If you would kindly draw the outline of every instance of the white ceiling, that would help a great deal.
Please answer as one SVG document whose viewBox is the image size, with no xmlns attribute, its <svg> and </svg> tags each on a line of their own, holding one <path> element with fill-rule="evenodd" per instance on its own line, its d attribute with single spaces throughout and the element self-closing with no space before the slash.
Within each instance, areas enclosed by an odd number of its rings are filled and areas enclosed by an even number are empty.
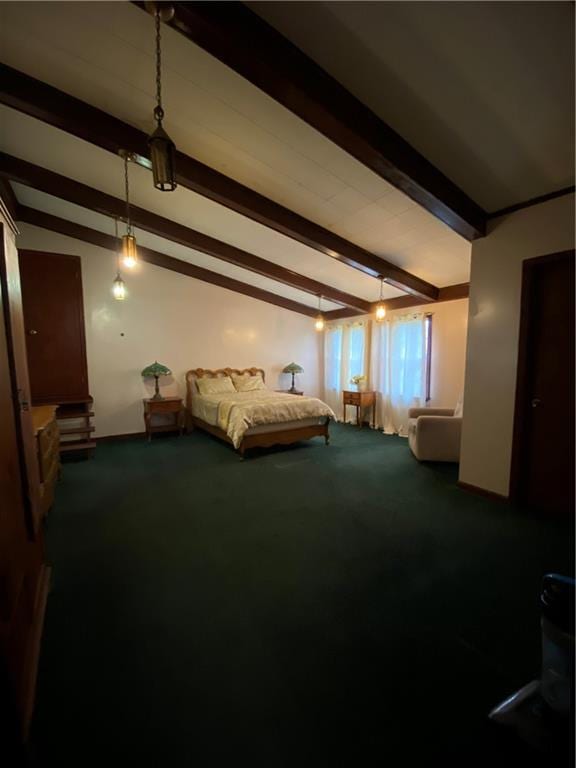
<svg viewBox="0 0 576 768">
<path fill-rule="evenodd" d="M 301 49 L 400 134 L 487 211 L 494 211 L 574 184 L 574 4 L 570 2 L 523 2 L 252 2 L 247 4 Z"/>
<path fill-rule="evenodd" d="M 470 244 L 281 106 L 179 34 L 168 28 L 163 30 L 165 126 L 180 150 L 436 285 L 442 286 L 469 281 Z M 0 3 L 0 55 L 4 62 L 104 110 L 145 131 L 151 130 L 154 89 L 153 34 L 152 19 L 129 3 Z M 376 280 L 185 189 L 164 196 L 153 189 L 148 171 L 134 166 L 131 170 L 133 200 L 136 204 L 294 270 L 371 301 L 377 299 L 379 287 Z M 0 149 L 119 197 L 123 196 L 121 161 L 113 155 L 5 107 L 0 112 Z M 385 286 L 386 298 L 400 293 Z M 276 291 L 288 296 L 284 286 L 276 286 Z"/>
</svg>

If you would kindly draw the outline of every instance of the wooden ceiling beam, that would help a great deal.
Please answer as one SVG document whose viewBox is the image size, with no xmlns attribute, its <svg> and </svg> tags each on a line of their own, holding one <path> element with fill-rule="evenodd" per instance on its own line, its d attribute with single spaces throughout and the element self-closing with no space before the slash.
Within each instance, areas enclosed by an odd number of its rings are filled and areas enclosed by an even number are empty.
<svg viewBox="0 0 576 768">
<path fill-rule="evenodd" d="M 419 296 L 426 300 L 434 300 L 439 292 L 436 287 L 393 264 L 373 254 L 181 152 L 177 152 L 176 163 L 178 184 L 324 254 L 410 294 Z M 8 66 L 0 64 L 0 103 L 4 104 L 115 154 L 122 149 L 135 153 L 137 162 L 150 169 L 146 134 L 130 125 L 57 89 Z"/>
<path fill-rule="evenodd" d="M 454 183 L 411 146 L 388 125 L 296 46 L 241 2 L 174 2 L 175 13 L 169 24 L 189 40 L 211 54 L 321 133 L 364 165 L 415 201 L 470 242 L 486 233 L 486 213 Z M 133 2 L 137 6 L 145 11 L 145 2 Z"/>
<path fill-rule="evenodd" d="M 469 283 L 462 283 L 440 288 L 438 298 L 433 302 L 424 302 L 426 308 L 438 303 L 467 298 L 469 297 Z M 390 311 L 424 305 L 423 302 L 411 296 L 401 296 L 383 301 L 387 311 Z M 334 310 L 324 313 L 324 317 L 326 321 L 358 317 L 358 313 L 348 307 L 342 309 Z M 374 302 L 371 306 L 369 314 L 375 311 L 379 302 Z"/>
<path fill-rule="evenodd" d="M 16 220 L 18 216 L 19 204 L 9 181 L 5 178 L 0 178 L 0 197 L 3 201 L 13 220 Z"/>
<path fill-rule="evenodd" d="M 313 295 L 354 308 L 356 313 L 369 311 L 370 302 L 332 287 L 209 236 L 137 206 L 131 206 L 131 220 L 136 227 L 234 265 Z M 17 182 L 104 215 L 124 220 L 125 214 L 125 203 L 119 199 L 83 184 L 0 151 L 0 176 Z"/>
<path fill-rule="evenodd" d="M 139 257 L 142 261 L 253 298 L 310 317 L 317 316 L 317 310 L 300 303 L 273 293 L 170 256 L 155 250 L 139 245 L 138 249 Z M 115 237 L 21 204 L 17 220 L 103 248 L 116 253 L 120 243 Z"/>
</svg>

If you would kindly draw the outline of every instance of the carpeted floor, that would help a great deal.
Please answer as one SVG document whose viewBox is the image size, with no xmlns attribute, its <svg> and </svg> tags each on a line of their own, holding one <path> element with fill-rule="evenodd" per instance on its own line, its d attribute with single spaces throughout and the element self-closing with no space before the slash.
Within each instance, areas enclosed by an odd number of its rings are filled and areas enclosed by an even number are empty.
<svg viewBox="0 0 576 768">
<path fill-rule="evenodd" d="M 291 448 L 255 452 L 241 463 L 229 447 L 204 434 L 100 444 L 93 460 L 66 464 L 47 530 L 49 560 L 53 567 L 53 588 L 49 599 L 32 742 L 38 765 L 194 766 L 200 768 L 245 762 L 251 766 L 360 766 L 413 764 L 416 759 L 466 765 L 495 758 L 530 756 L 485 719 L 491 707 L 537 675 L 539 663 L 538 585 L 545 571 L 572 572 L 570 533 L 557 523 L 537 519 L 456 488 L 455 466 L 417 464 L 403 439 L 336 424 L 329 448 L 320 438 Z"/>
</svg>

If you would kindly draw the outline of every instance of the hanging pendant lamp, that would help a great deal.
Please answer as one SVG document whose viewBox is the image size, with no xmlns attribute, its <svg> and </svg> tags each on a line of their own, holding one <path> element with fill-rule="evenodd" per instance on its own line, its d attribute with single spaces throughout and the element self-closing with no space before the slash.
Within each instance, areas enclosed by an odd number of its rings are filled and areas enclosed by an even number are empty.
<svg viewBox="0 0 576 768">
<path fill-rule="evenodd" d="M 112 292 L 115 299 L 122 302 L 126 297 L 126 291 L 125 284 L 121 276 L 120 267 L 120 261 L 118 247 L 118 226 L 117 219 L 115 219 L 115 237 L 117 257 L 117 273 L 112 286 Z"/>
<path fill-rule="evenodd" d="M 386 315 L 386 310 L 385 305 L 383 301 L 383 278 L 380 278 L 380 294 L 379 301 L 376 307 L 375 318 L 377 322 L 381 322 L 385 319 Z"/>
<path fill-rule="evenodd" d="M 136 239 L 133 233 L 130 215 L 129 180 L 128 171 L 128 163 L 132 158 L 131 153 L 121 149 L 120 154 L 124 161 L 125 200 L 126 210 L 125 216 L 126 220 L 126 234 L 122 236 L 122 244 L 121 249 L 123 265 L 129 269 L 133 269 L 136 265 L 138 261 L 137 246 Z"/>
<path fill-rule="evenodd" d="M 173 15 L 174 11 L 172 5 L 161 3 L 146 3 L 148 10 L 154 13 L 156 34 L 156 106 L 154 110 L 154 118 L 158 126 L 148 139 L 153 175 L 154 187 L 161 191 L 174 191 L 177 186 L 175 175 L 175 145 L 164 129 L 162 123 L 164 112 L 162 107 L 161 90 L 161 22 L 169 20 Z"/>
<path fill-rule="evenodd" d="M 324 318 L 321 309 L 321 300 L 322 298 L 320 294 L 318 297 L 318 311 L 319 313 L 316 319 L 315 324 L 315 329 L 318 333 L 324 330 L 325 324 Z"/>
</svg>

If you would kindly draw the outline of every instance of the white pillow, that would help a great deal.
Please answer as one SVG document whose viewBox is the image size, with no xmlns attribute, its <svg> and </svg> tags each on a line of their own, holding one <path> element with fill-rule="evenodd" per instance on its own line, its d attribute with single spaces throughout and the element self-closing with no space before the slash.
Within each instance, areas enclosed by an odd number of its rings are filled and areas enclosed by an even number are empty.
<svg viewBox="0 0 576 768">
<path fill-rule="evenodd" d="M 463 416 L 463 397 L 461 396 L 458 401 L 455 408 L 453 416 L 456 418 L 462 418 Z"/>
<path fill-rule="evenodd" d="M 234 393 L 236 391 L 231 379 L 227 376 L 221 377 L 203 377 L 196 379 L 196 383 L 199 393 L 203 395 L 214 394 Z"/>
<path fill-rule="evenodd" d="M 254 391 L 261 390 L 266 390 L 266 387 L 262 378 L 260 375 L 254 376 L 233 376 L 233 382 L 235 387 L 238 392 Z"/>
</svg>

